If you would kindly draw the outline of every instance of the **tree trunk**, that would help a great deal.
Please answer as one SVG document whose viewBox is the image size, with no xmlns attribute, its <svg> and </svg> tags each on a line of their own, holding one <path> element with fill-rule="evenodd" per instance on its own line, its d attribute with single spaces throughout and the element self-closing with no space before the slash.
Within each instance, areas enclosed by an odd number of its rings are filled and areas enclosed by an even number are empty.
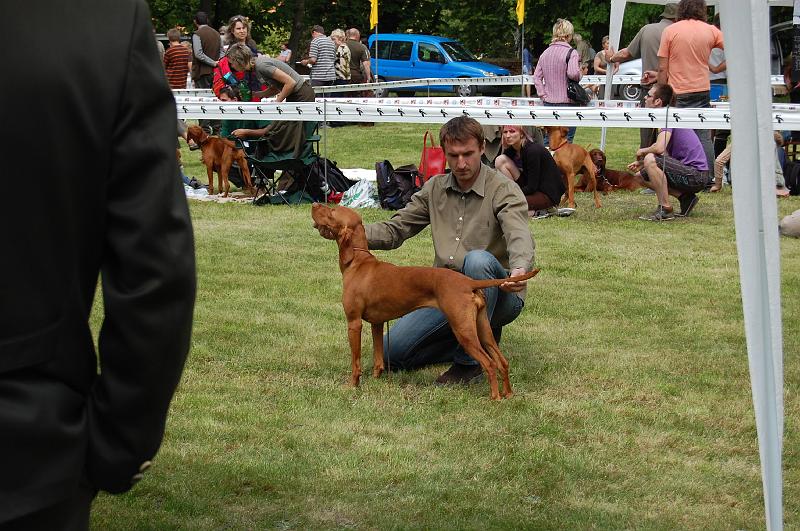
<svg viewBox="0 0 800 531">
<path fill-rule="evenodd" d="M 291 61 L 294 63 L 302 59 L 306 54 L 305 50 L 299 50 L 301 36 L 305 30 L 304 23 L 305 0 L 295 0 L 294 16 L 292 26 L 288 47 L 292 52 Z M 296 65 L 292 64 L 292 66 L 296 68 Z"/>
</svg>

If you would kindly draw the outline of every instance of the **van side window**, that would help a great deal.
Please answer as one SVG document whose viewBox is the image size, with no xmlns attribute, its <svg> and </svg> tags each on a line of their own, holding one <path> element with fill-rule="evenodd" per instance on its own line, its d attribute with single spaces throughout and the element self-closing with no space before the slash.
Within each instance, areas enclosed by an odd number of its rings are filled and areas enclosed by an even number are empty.
<svg viewBox="0 0 800 531">
<path fill-rule="evenodd" d="M 420 42 L 418 45 L 418 57 L 420 61 L 436 63 L 444 63 L 442 55 L 437 47 L 433 45 L 425 43 Z"/>
<path fill-rule="evenodd" d="M 377 53 L 376 57 L 379 59 L 387 59 L 389 58 L 392 41 L 379 40 L 377 43 Z M 375 48 L 375 43 L 373 43 L 372 50 L 376 49 Z"/>
<path fill-rule="evenodd" d="M 411 57 L 411 53 L 413 45 L 412 42 L 394 41 L 393 40 L 388 59 L 395 60 L 408 61 Z"/>
</svg>

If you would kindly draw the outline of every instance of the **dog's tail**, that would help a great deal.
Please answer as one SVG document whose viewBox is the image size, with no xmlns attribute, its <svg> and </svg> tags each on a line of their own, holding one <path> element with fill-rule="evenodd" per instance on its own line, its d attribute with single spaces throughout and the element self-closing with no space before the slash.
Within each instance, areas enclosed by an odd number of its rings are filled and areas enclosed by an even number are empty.
<svg viewBox="0 0 800 531">
<path fill-rule="evenodd" d="M 472 280 L 472 285 L 473 289 L 480 289 L 499 286 L 504 283 L 509 282 L 516 282 L 529 279 L 537 275 L 540 269 L 536 268 L 526 274 L 502 279 L 474 280 Z"/>
</svg>

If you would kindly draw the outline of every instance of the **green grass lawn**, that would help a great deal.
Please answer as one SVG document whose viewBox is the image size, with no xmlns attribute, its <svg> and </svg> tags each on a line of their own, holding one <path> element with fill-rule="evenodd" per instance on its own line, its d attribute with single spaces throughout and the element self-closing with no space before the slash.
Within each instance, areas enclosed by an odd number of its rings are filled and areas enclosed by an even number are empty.
<svg viewBox="0 0 800 531">
<path fill-rule="evenodd" d="M 350 366 L 336 248 L 312 229 L 309 205 L 254 207 L 242 204 L 191 203 L 197 250 L 198 290 L 192 347 L 183 379 L 173 404 L 165 442 L 145 480 L 124 496 L 100 495 L 95 504 L 92 526 L 101 529 L 590 529 L 759 529 L 764 527 L 760 469 L 746 353 L 730 188 L 718 194 L 703 194 L 692 218 L 660 224 L 637 221 L 637 216 L 656 207 L 653 196 L 622 192 L 603 197 L 603 208 L 595 211 L 588 194 L 578 194 L 578 211 L 571 217 L 531 221 L 541 274 L 530 282 L 525 312 L 504 331 L 501 347 L 510 361 L 513 399 L 490 402 L 486 383 L 448 388 L 434 387 L 433 381 L 444 366 L 372 379 L 369 328 L 364 327 L 365 375 L 358 390 L 346 386 Z M 785 372 L 784 508 L 787 528 L 797 528 L 800 516 L 799 401 L 800 240 L 781 239 Z M 369 167 L 386 158 L 398 165 L 417 162 L 424 125 L 387 124 L 326 130 L 328 156 L 342 167 Z M 395 251 L 375 253 L 381 258 L 402 265 L 429 265 L 432 260 L 430 233 L 425 231 Z M 618 168 L 631 159 L 639 135 L 635 130 L 611 130 L 608 166 Z M 579 129 L 577 143 L 598 145 L 599 130 Z M 196 152 L 183 152 L 188 172 L 200 176 Z M 800 207 L 800 197 L 779 200 L 781 216 Z M 386 219 L 390 212 L 363 211 L 365 221 Z"/>
</svg>

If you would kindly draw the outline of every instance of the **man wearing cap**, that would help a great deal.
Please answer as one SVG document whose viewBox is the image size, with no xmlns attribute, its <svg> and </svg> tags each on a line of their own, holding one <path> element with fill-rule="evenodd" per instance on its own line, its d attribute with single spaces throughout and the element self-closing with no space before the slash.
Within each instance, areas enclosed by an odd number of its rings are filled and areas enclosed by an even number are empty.
<svg viewBox="0 0 800 531">
<path fill-rule="evenodd" d="M 615 53 L 611 47 L 605 52 L 607 61 L 620 63 L 639 58 L 642 58 L 642 71 L 658 70 L 658 51 L 660 44 L 662 32 L 673 23 L 676 17 L 678 4 L 667 2 L 658 22 L 643 26 L 627 47 L 622 49 Z M 640 129 L 640 149 L 651 145 L 654 141 L 654 129 Z M 645 98 L 655 81 L 649 81 L 646 85 L 643 78 L 641 87 L 640 106 L 645 107 Z"/>
<path fill-rule="evenodd" d="M 323 27 L 319 25 L 315 25 L 311 30 L 312 40 L 309 51 L 309 57 L 300 62 L 304 65 L 311 65 L 311 86 L 329 86 L 334 84 L 336 77 L 335 72 L 336 50 L 334 43 L 325 33 Z"/>
</svg>

